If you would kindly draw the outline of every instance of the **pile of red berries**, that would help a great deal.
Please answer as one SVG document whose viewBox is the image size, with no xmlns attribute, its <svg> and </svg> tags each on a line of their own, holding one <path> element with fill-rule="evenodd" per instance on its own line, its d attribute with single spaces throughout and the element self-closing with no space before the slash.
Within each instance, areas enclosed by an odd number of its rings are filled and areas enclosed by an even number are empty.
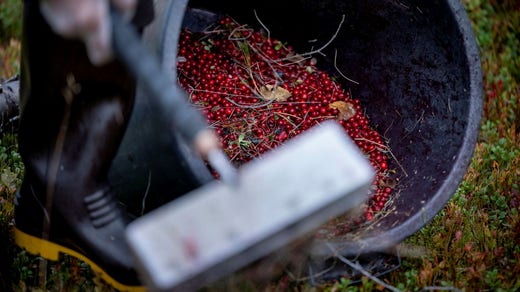
<svg viewBox="0 0 520 292">
<path fill-rule="evenodd" d="M 372 220 L 374 215 L 383 209 L 393 190 L 384 183 L 388 169 L 388 150 L 378 132 L 371 127 L 368 118 L 364 115 L 359 100 L 355 99 L 327 74 L 316 67 L 316 61 L 309 56 L 296 54 L 291 47 L 226 17 L 221 20 L 211 31 L 197 32 L 183 30 L 180 36 L 177 67 L 180 85 L 189 93 L 191 102 L 204 113 L 209 123 L 219 135 L 223 148 L 234 164 L 239 165 L 257 157 L 263 153 L 280 145 L 326 119 L 337 119 L 349 135 L 366 155 L 376 171 L 377 177 L 374 182 L 371 199 L 364 214 L 366 220 Z"/>
</svg>

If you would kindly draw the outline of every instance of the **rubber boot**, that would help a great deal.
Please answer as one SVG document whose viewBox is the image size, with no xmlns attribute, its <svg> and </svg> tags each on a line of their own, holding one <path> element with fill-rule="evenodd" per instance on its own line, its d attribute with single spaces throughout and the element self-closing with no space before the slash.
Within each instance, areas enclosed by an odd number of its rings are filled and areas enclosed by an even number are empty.
<svg viewBox="0 0 520 292">
<path fill-rule="evenodd" d="M 25 1 L 24 34 L 22 46 L 21 113 L 19 133 L 19 150 L 25 165 L 25 177 L 15 199 L 15 243 L 29 252 L 51 260 L 58 260 L 59 254 L 67 254 L 83 260 L 107 282 L 117 289 L 124 291 L 143 290 L 134 267 L 134 262 L 124 237 L 124 231 L 129 219 L 115 200 L 107 181 L 107 174 L 122 138 L 132 109 L 135 90 L 135 83 L 121 64 L 114 62 L 102 67 L 92 66 L 88 60 L 84 47 L 80 42 L 63 39 L 52 32 L 39 13 L 38 1 Z"/>
</svg>

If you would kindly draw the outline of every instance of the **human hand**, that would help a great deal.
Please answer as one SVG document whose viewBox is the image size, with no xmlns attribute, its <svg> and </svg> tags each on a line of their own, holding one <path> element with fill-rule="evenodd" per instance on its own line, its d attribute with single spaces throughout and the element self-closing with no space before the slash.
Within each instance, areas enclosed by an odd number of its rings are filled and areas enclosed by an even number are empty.
<svg viewBox="0 0 520 292">
<path fill-rule="evenodd" d="M 110 5 L 110 1 L 125 15 L 133 15 L 136 6 L 137 0 L 41 0 L 41 12 L 52 29 L 58 34 L 67 38 L 82 40 L 86 47 L 87 53 L 92 64 L 97 65 L 103 65 L 112 59 L 113 55 L 111 43 L 111 26 L 109 10 Z"/>
</svg>

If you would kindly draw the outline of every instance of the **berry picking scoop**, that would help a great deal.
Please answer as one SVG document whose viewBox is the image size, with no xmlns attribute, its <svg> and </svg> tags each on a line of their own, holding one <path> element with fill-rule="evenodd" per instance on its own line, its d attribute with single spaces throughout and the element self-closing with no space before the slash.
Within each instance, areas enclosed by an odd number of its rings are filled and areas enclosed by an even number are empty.
<svg viewBox="0 0 520 292">
<path fill-rule="evenodd" d="M 126 234 L 130 247 L 137 259 L 138 268 L 148 288 L 153 291 L 194 291 L 263 257 L 307 235 L 329 220 L 359 206 L 368 199 L 370 186 L 374 176 L 373 169 L 354 142 L 348 137 L 341 126 L 335 121 L 326 121 L 289 140 L 284 144 L 241 167 L 237 177 L 239 183 L 233 186 L 215 180 L 135 220 L 128 226 Z"/>
<path fill-rule="evenodd" d="M 361 151 L 336 121 L 329 120 L 304 132 L 258 158 L 235 169 L 221 150 L 210 152 L 206 159 L 223 178 L 208 183 L 132 221 L 126 231 L 127 241 L 136 261 L 138 271 L 142 280 L 150 291 L 185 291 L 198 289 L 257 260 L 303 236 L 308 234 L 329 220 L 359 206 L 368 199 L 370 186 L 374 178 L 374 170 Z M 143 85 L 145 91 L 158 105 L 159 115 L 166 124 L 172 123 L 190 142 L 197 130 L 205 125 L 201 115 L 187 103 L 185 93 L 169 80 L 156 59 L 144 49 L 135 31 L 113 10 L 114 44 L 116 53 L 128 68 Z"/>
</svg>

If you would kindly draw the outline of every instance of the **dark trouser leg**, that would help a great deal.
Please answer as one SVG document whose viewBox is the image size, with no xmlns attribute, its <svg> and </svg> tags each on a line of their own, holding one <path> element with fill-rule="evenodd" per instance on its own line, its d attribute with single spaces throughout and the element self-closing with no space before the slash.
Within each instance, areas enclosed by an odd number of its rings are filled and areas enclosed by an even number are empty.
<svg viewBox="0 0 520 292">
<path fill-rule="evenodd" d="M 122 65 L 116 62 L 100 67 L 90 65 L 83 46 L 80 42 L 67 40 L 53 34 L 39 13 L 38 1 L 25 1 L 24 32 L 22 60 L 21 106 L 22 110 L 19 133 L 19 149 L 26 168 L 24 180 L 16 200 L 15 219 L 17 244 L 52 260 L 59 251 L 79 256 L 88 262 L 116 287 L 125 289 L 129 286 L 140 286 L 133 267 L 133 262 L 124 238 L 124 229 L 128 221 L 113 199 L 107 180 L 107 173 L 121 141 L 132 109 L 135 84 Z"/>
</svg>

